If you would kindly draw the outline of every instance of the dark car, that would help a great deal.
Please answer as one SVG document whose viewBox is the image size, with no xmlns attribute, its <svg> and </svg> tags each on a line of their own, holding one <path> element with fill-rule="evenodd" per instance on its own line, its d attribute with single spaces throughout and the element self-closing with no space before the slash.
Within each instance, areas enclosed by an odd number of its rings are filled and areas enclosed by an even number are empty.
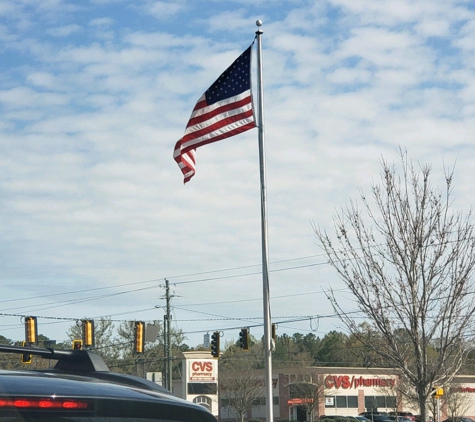
<svg viewBox="0 0 475 422">
<path fill-rule="evenodd" d="M 411 419 L 409 420 L 415 421 L 416 419 L 415 415 L 413 415 L 413 413 L 405 411 L 401 411 L 399 412 L 389 412 L 388 414 L 392 416 L 398 416 L 402 417 L 406 419 Z"/>
<path fill-rule="evenodd" d="M 452 417 L 454 418 L 449 418 L 443 421 L 444 422 L 475 422 L 473 419 L 466 417 Z"/>
<path fill-rule="evenodd" d="M 104 368 L 105 364 L 99 356 L 87 351 L 53 351 L 49 349 L 37 349 L 29 348 L 27 352 L 45 357 L 49 355 L 59 359 L 55 369 L 38 371 L 32 370 L 10 371 L 0 370 L 0 421 L 18 422 L 22 421 L 55 422 L 130 422 L 134 421 L 149 422 L 153 421 L 170 422 L 216 422 L 216 418 L 204 407 L 175 397 L 158 385 L 141 378 L 111 373 L 106 370 L 98 371 L 93 368 Z M 16 353 L 24 349 L 17 347 L 0 346 L 0 350 Z"/>
<path fill-rule="evenodd" d="M 415 415 L 415 422 L 422 422 L 421 417 L 421 415 Z M 426 415 L 426 422 L 433 422 L 433 417 L 431 416 Z"/>
<path fill-rule="evenodd" d="M 372 421 L 375 422 L 394 422 L 394 421 L 390 419 L 388 415 L 373 415 Z"/>
<path fill-rule="evenodd" d="M 359 416 L 363 416 L 369 419 L 372 415 L 376 415 L 387 416 L 388 414 L 387 412 L 375 411 L 367 411 L 359 414 Z"/>
<path fill-rule="evenodd" d="M 364 412 L 359 414 L 359 416 L 363 416 L 370 420 L 370 421 L 377 422 L 395 422 L 390 419 L 388 414 L 385 412 Z"/>
<path fill-rule="evenodd" d="M 409 418 L 408 416 L 404 416 L 388 415 L 388 418 L 394 422 L 413 422 L 413 419 Z"/>
<path fill-rule="evenodd" d="M 337 419 L 338 421 L 345 422 L 360 422 L 363 420 L 357 419 L 358 417 L 351 416 L 333 415 L 324 415 L 319 418 L 321 421 L 329 419 L 332 420 Z M 366 421 L 367 421 L 364 417 L 363 419 Z"/>
</svg>

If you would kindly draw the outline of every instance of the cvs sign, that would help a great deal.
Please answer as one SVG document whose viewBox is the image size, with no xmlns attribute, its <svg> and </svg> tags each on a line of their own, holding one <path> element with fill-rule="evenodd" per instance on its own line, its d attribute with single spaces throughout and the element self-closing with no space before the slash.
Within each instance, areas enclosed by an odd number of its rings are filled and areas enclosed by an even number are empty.
<svg viewBox="0 0 475 422">
<path fill-rule="evenodd" d="M 187 376 L 188 382 L 204 382 L 217 381 L 217 362 L 213 359 L 197 359 L 195 360 L 188 360 L 187 371 Z"/>
</svg>

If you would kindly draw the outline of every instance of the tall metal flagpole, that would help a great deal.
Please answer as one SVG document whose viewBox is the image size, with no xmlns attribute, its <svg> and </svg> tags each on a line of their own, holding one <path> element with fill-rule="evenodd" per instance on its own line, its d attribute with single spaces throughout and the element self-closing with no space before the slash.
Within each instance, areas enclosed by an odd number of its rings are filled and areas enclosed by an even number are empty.
<svg viewBox="0 0 475 422">
<path fill-rule="evenodd" d="M 262 52 L 261 37 L 263 32 L 260 28 L 262 25 L 262 20 L 257 20 L 256 24 L 259 28 L 256 32 L 257 38 L 258 97 L 258 132 L 259 150 L 260 172 L 261 196 L 261 226 L 262 248 L 263 297 L 264 323 L 264 331 L 265 373 L 266 403 L 266 418 L 267 422 L 273 422 L 273 396 L 272 373 L 272 358 L 271 335 L 271 320 L 269 294 L 268 259 L 267 221 L 266 214 L 266 188 L 265 165 L 264 134 L 263 99 L 262 57 Z"/>
</svg>

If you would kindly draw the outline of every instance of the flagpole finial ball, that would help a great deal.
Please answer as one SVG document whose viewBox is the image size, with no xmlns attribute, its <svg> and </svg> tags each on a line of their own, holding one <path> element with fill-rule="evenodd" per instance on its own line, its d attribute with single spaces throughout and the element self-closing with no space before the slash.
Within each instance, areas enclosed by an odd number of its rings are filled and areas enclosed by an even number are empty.
<svg viewBox="0 0 475 422">
<path fill-rule="evenodd" d="M 256 21 L 256 25 L 259 27 L 262 26 L 263 23 L 262 20 L 261 21 L 260 19 Z"/>
</svg>

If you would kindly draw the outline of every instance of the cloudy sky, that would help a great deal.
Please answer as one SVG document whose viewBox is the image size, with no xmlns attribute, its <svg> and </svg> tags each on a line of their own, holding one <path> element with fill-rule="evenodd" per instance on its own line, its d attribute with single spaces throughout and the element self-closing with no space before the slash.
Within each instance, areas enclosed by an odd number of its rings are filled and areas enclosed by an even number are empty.
<svg viewBox="0 0 475 422">
<path fill-rule="evenodd" d="M 60 342 L 76 319 L 109 316 L 116 321 L 163 319 L 165 278 L 171 283 L 174 327 L 184 330 L 189 346 L 202 343 L 204 333 L 221 330 L 224 342 L 238 338 L 239 327 L 248 326 L 256 337 L 263 336 L 259 173 L 257 129 L 197 150 L 197 174 L 186 186 L 171 153 L 198 98 L 253 40 L 257 19 L 262 19 L 271 309 L 279 334 L 312 333 L 321 336 L 340 325 L 324 292 L 333 286 L 349 312 L 357 306 L 325 261 L 311 225 L 332 229 L 332 215 L 379 179 L 381 158 L 398 163 L 398 148 L 407 149 L 409 159 L 433 165 L 435 183 L 441 179 L 444 165 L 455 165 L 454 207 L 465 212 L 472 206 L 475 114 L 475 6 L 470 0 L 268 0 L 259 2 L 248 0 L 41 0 L 0 0 L 0 334 L 15 340 L 23 339 L 22 315 L 38 316 L 39 332 Z"/>
</svg>

